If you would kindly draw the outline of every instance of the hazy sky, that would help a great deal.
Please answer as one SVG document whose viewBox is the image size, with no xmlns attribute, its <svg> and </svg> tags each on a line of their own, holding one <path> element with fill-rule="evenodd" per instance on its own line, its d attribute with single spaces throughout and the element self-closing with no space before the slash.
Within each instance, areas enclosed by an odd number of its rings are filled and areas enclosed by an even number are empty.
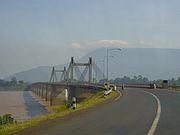
<svg viewBox="0 0 180 135">
<path fill-rule="evenodd" d="M 69 61 L 70 57 L 73 56 L 80 57 L 97 48 L 110 46 L 115 47 L 145 47 L 152 48 L 150 47 L 163 48 L 180 48 L 180 7 L 179 9 L 180 1 L 178 0 L 0 0 L 0 77 L 4 77 L 17 72 L 33 68 L 34 67 L 46 65 L 57 65 Z"/>
</svg>

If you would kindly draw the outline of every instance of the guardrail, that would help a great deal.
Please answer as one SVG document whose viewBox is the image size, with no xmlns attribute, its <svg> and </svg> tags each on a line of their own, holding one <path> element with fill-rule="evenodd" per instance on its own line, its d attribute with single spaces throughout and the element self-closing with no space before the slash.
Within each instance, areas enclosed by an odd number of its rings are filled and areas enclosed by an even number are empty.
<svg viewBox="0 0 180 135">
<path fill-rule="evenodd" d="M 151 89 L 158 88 L 162 88 L 162 87 L 152 84 L 124 84 L 124 87 L 133 88 L 147 88 Z M 122 87 L 122 84 L 116 84 L 117 87 Z"/>
</svg>

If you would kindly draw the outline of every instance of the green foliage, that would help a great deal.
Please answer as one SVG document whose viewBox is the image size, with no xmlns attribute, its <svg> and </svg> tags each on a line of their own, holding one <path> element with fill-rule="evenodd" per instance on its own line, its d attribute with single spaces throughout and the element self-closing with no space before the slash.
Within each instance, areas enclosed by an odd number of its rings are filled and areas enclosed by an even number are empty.
<svg viewBox="0 0 180 135">
<path fill-rule="evenodd" d="M 112 79 L 108 81 L 111 83 L 118 83 L 133 84 L 149 84 L 150 82 L 148 78 L 146 77 L 141 76 L 143 75 L 139 75 L 137 76 L 133 76 L 135 77 L 131 78 L 127 76 L 125 76 L 121 78 L 115 78 L 114 80 Z M 105 80 L 100 80 L 100 83 L 104 83 Z"/>
<path fill-rule="evenodd" d="M 177 86 L 175 80 L 172 84 L 172 88 L 176 90 Z"/>
<path fill-rule="evenodd" d="M 16 86 L 17 85 L 17 81 L 16 77 L 12 77 L 11 80 L 11 84 L 12 86 Z"/>
<path fill-rule="evenodd" d="M 12 124 L 16 123 L 16 122 L 12 116 L 11 114 L 5 114 L 2 116 L 0 116 L 0 125 Z"/>
<path fill-rule="evenodd" d="M 23 81 L 24 80 L 17 81 L 15 77 L 14 77 L 10 80 L 12 81 L 8 81 L 2 80 L 0 78 L 0 90 L 18 90 L 22 91 L 26 89 L 28 85 L 28 84 Z"/>
<path fill-rule="evenodd" d="M 135 76 L 131 78 L 132 77 L 124 76 L 120 78 L 117 78 L 109 80 L 110 83 L 121 84 L 121 83 L 130 84 L 153 84 L 153 83 L 157 85 L 158 86 L 162 87 L 163 79 L 153 80 L 150 81 L 147 77 L 143 77 L 142 75 L 137 75 L 139 76 Z M 174 89 L 178 90 L 176 89 L 180 90 L 180 77 L 176 78 L 174 78 L 168 79 L 168 85 Z M 102 84 L 107 80 L 103 79 L 98 82 Z"/>
<path fill-rule="evenodd" d="M 0 117 L 0 125 L 4 124 L 3 123 L 3 119 L 1 115 Z"/>
<path fill-rule="evenodd" d="M 55 113 L 60 113 L 65 111 L 69 109 L 65 106 L 63 105 L 61 106 L 55 106 L 51 107 L 52 111 Z"/>
<path fill-rule="evenodd" d="M 64 105 L 68 108 L 70 108 L 72 105 L 72 101 L 64 101 Z"/>
</svg>

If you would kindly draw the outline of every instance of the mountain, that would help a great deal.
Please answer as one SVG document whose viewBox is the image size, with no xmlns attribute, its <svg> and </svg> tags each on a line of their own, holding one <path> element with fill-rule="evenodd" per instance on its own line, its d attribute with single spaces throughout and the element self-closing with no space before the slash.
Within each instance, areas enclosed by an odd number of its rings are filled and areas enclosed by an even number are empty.
<svg viewBox="0 0 180 135">
<path fill-rule="evenodd" d="M 51 67 L 47 66 L 40 66 L 42 67 L 33 68 L 33 69 L 21 72 L 15 74 L 6 78 L 6 80 L 10 80 L 12 77 L 16 77 L 18 81 L 19 80 L 23 80 L 27 82 L 36 82 L 47 81 L 50 75 L 51 69 Z"/>
<path fill-rule="evenodd" d="M 116 50 L 109 50 L 109 56 L 113 56 L 114 57 L 109 57 L 109 78 L 114 78 L 118 77 L 127 76 L 133 77 L 135 75 L 141 75 L 147 77 L 152 80 L 155 79 L 168 79 L 174 77 L 176 77 L 175 78 L 180 76 L 180 64 L 179 60 L 180 56 L 180 50 L 178 49 L 171 49 L 139 48 L 125 48 L 120 51 Z M 52 67 L 47 66 L 43 66 L 26 71 L 18 73 L 15 74 L 7 78 L 15 77 L 19 80 L 24 80 L 30 82 L 48 81 L 49 80 Z M 106 49 L 102 48 L 94 51 L 81 58 L 81 59 L 77 61 L 88 61 L 88 57 L 92 57 L 93 61 L 96 61 L 94 62 L 100 61 L 104 59 L 106 55 Z M 61 69 L 66 65 L 66 66 L 69 64 L 63 64 L 61 65 L 56 66 L 57 69 Z M 98 62 L 98 66 L 102 71 L 103 67 L 103 66 L 102 62 Z M 105 66 L 105 70 L 106 72 L 106 68 Z"/>
</svg>

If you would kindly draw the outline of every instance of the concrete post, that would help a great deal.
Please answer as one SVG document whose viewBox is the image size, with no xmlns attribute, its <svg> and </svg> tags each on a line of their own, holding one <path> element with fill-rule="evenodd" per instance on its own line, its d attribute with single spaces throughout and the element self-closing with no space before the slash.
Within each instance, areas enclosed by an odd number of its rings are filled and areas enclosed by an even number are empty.
<svg viewBox="0 0 180 135">
<path fill-rule="evenodd" d="M 125 85 L 126 84 L 122 83 L 122 90 L 124 90 Z"/>
<path fill-rule="evenodd" d="M 45 101 L 49 100 L 48 99 L 47 95 L 48 97 L 48 84 L 46 84 L 46 88 L 44 89 L 46 89 L 45 96 Z"/>
<path fill-rule="evenodd" d="M 69 90 L 65 89 L 65 101 L 68 101 L 68 91 Z"/>
<path fill-rule="evenodd" d="M 43 98 L 43 86 L 41 86 L 41 98 Z"/>
<path fill-rule="evenodd" d="M 73 71 L 74 63 L 74 59 L 75 58 L 71 57 L 71 65 L 70 63 L 71 67 L 71 83 L 73 80 L 73 76 L 74 72 L 73 74 L 74 69 Z"/>
<path fill-rule="evenodd" d="M 92 58 L 90 56 L 89 61 L 89 83 L 93 82 L 92 81 Z"/>
<path fill-rule="evenodd" d="M 63 80 L 66 81 L 66 67 L 64 67 Z"/>
<path fill-rule="evenodd" d="M 40 88 L 38 88 L 38 95 L 40 98 Z"/>
<path fill-rule="evenodd" d="M 72 100 L 73 105 L 73 109 L 76 109 L 76 97 L 73 97 Z"/>
</svg>

